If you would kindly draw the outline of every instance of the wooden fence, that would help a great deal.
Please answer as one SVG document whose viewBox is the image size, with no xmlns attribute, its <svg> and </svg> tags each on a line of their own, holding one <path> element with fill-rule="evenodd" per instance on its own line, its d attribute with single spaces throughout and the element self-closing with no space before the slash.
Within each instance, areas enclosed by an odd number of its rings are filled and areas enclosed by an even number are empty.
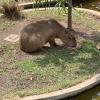
<svg viewBox="0 0 100 100">
<path fill-rule="evenodd" d="M 41 8 L 54 7 L 54 6 L 59 7 L 57 6 L 64 6 L 61 4 L 64 4 L 64 2 L 60 3 L 58 3 L 58 0 L 14 0 L 21 6 L 25 6 L 23 7 L 27 9 L 28 7 L 31 8 Z M 65 0 L 65 5 L 66 5 L 66 1 Z M 59 4 L 60 4 L 61 5 L 59 5 Z M 63 0 L 63 1 L 64 1 L 64 0 Z"/>
</svg>

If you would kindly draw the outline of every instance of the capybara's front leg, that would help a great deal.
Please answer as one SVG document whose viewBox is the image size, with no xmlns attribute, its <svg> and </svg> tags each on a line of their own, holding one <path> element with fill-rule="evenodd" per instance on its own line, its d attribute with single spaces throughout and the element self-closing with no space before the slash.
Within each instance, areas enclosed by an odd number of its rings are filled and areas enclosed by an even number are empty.
<svg viewBox="0 0 100 100">
<path fill-rule="evenodd" d="M 50 47 L 56 47 L 57 45 L 54 38 L 53 37 L 48 40 L 48 41 L 50 45 Z"/>
</svg>

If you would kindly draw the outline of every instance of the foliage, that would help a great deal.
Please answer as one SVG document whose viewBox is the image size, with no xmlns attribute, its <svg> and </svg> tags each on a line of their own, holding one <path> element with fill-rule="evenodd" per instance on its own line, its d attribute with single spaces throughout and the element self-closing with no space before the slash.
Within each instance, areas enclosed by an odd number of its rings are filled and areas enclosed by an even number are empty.
<svg viewBox="0 0 100 100">
<path fill-rule="evenodd" d="M 66 7 L 66 1 L 64 0 L 57 0 L 57 2 L 56 7 L 58 4 L 59 7 L 63 7 L 64 10 Z"/>
<path fill-rule="evenodd" d="M 7 1 L 8 2 L 3 2 L 1 6 L 2 6 L 2 13 L 3 13 L 5 17 L 12 19 L 18 19 L 22 18 L 22 16 L 20 10 L 18 6 L 15 2 Z"/>
</svg>

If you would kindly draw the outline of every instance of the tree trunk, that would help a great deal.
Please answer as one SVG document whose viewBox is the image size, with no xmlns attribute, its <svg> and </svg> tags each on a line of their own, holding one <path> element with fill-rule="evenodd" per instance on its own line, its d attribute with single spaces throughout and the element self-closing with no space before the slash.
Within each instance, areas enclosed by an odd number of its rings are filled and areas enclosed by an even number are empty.
<svg viewBox="0 0 100 100">
<path fill-rule="evenodd" d="M 72 29 L 72 0 L 68 0 L 68 28 L 71 29 Z"/>
</svg>

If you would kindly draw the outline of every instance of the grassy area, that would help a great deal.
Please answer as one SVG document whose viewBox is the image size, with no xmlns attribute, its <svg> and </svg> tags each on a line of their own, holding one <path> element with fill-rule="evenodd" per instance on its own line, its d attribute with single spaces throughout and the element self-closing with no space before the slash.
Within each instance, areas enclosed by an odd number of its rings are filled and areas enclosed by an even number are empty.
<svg viewBox="0 0 100 100">
<path fill-rule="evenodd" d="M 11 0 L 0 0 L 0 5 L 6 2 L 7 3 Z"/>
<path fill-rule="evenodd" d="M 96 74 L 100 72 L 100 53 L 95 47 L 95 43 L 94 42 L 89 40 L 85 40 L 83 43 L 83 48 L 80 50 L 76 52 L 72 52 L 66 49 L 57 49 L 59 48 L 44 50 L 46 49 L 43 49 L 43 53 L 44 57 L 39 58 L 35 59 L 34 58 L 30 60 L 24 61 L 20 61 L 16 60 L 16 55 L 17 53 L 16 46 L 10 45 L 6 46 L 2 46 L 2 48 L 5 48 L 5 55 L 4 53 L 2 57 L 0 57 L 1 61 L 0 62 L 0 71 L 1 76 L 5 73 L 11 76 L 8 74 L 9 70 L 13 70 L 16 69 L 14 73 L 16 73 L 16 70 L 20 70 L 21 71 L 21 75 L 20 77 L 16 76 L 13 75 L 13 72 L 12 74 L 13 76 L 18 83 L 20 82 L 18 81 L 24 81 L 27 82 L 20 85 L 22 86 L 19 89 L 19 86 L 13 87 L 15 88 L 10 87 L 11 90 L 4 92 L 5 93 L 4 97 L 10 97 L 18 95 L 18 96 L 22 97 L 28 95 L 38 94 L 52 91 L 70 87 L 71 86 L 85 80 L 86 79 L 91 77 Z M 27 85 L 25 84 L 28 83 L 29 79 L 30 81 L 31 87 L 23 87 Z M 27 77 L 28 75 L 29 74 L 33 75 L 31 76 L 27 78 Z M 0 93 L 1 97 L 2 97 L 2 92 Z M 26 81 L 25 80 L 25 76 L 27 79 Z M 25 74 L 26 72 L 27 74 Z M 9 91 L 9 93 L 7 92 Z M 18 74 L 18 71 L 17 72 Z"/>
<path fill-rule="evenodd" d="M 22 70 L 29 72 L 30 72 L 36 77 L 36 81 L 38 82 L 36 87 L 33 88 L 32 91 L 33 94 L 37 94 L 45 92 L 54 91 L 52 90 L 57 90 L 61 89 L 66 88 L 86 79 L 94 75 L 99 72 L 100 72 L 100 56 L 98 51 L 96 50 L 95 45 L 92 41 L 85 41 L 83 45 L 83 49 L 80 50 L 80 51 L 73 53 L 72 53 L 66 49 L 60 50 L 56 49 L 52 49 L 47 51 L 45 51 L 45 57 L 36 59 L 36 60 L 16 62 L 16 66 Z M 44 83 L 45 85 L 41 87 L 41 86 L 38 85 L 39 83 L 43 84 Z M 20 94 L 21 96 L 21 91 Z"/>
<path fill-rule="evenodd" d="M 15 22 L 6 18 L 4 18 L 2 13 L 0 13 L 0 31 L 2 31 L 8 28 L 8 27 L 13 25 L 14 23 Z M 0 0 L 0 7 L 5 1 L 7 4 L 8 0 Z"/>
<path fill-rule="evenodd" d="M 0 31 L 2 31 L 13 25 L 15 22 L 11 20 L 1 17 L 0 18 Z"/>
<path fill-rule="evenodd" d="M 37 18 L 41 17 L 39 18 L 44 17 L 45 19 L 45 17 L 58 19 L 59 20 L 65 20 L 67 23 L 67 14 L 68 10 L 66 9 L 64 9 L 56 7 L 57 8 L 53 8 L 48 10 L 38 10 L 38 7 L 37 10 L 32 9 L 34 10 L 33 11 L 25 13 L 26 16 L 30 16 L 31 18 L 34 17 L 39 17 Z M 87 26 L 87 28 L 95 30 L 99 30 L 100 28 L 100 24 L 98 20 L 95 20 L 95 17 L 93 20 L 93 17 L 91 17 L 84 13 L 80 12 L 77 10 L 73 10 L 73 15 L 72 13 L 73 21 L 73 25 L 74 23 L 78 24 L 82 23 L 83 24 L 86 26 Z"/>
<path fill-rule="evenodd" d="M 24 13 L 27 18 L 30 17 L 28 18 L 32 17 L 30 18 L 35 17 L 35 18 L 38 17 L 36 18 L 42 17 L 46 18 L 46 17 L 50 18 L 54 18 L 60 20 L 66 20 L 67 22 L 67 16 L 66 18 L 67 10 L 68 9 L 63 10 L 62 8 L 57 8 L 55 9 L 54 7 L 53 9 L 45 10 L 40 10 L 39 12 L 38 8 L 36 11 L 34 10 L 30 12 Z M 74 10 L 73 11 L 73 23 L 82 23 L 86 25 L 84 26 L 88 25 L 86 26 L 91 29 L 98 30 L 100 29 L 100 26 L 99 21 L 92 18 L 88 17 L 89 16 L 83 13 L 78 12 L 80 11 Z M 13 22 L 15 21 L 12 21 L 8 19 L 0 17 L 0 30 L 6 29 L 7 27 L 15 23 Z"/>
<path fill-rule="evenodd" d="M 15 44 L 16 45 L 8 44 L 9 45 L 4 44 L 0 44 L 0 77 L 1 75 L 3 81 L 0 84 L 0 99 L 3 98 L 8 98 L 16 96 L 18 96 L 22 97 L 28 95 L 38 94 L 57 90 L 70 87 L 71 86 L 78 83 L 83 81 L 86 79 L 91 77 L 96 74 L 100 72 L 100 51 L 96 49 L 95 45 L 96 45 L 94 41 L 90 40 L 83 40 L 83 44 L 82 49 L 79 50 L 75 52 L 70 51 L 67 49 L 62 48 L 44 49 L 39 53 L 44 56 L 41 57 L 40 54 L 36 59 L 34 54 L 32 55 L 26 54 L 22 52 L 18 49 L 19 47 Z M 84 30 L 86 29 L 86 32 L 88 32 L 87 29 L 93 32 L 96 31 L 99 35 L 100 33 L 100 23 L 96 20 L 82 13 L 80 15 L 78 12 L 74 11 L 73 16 L 73 22 L 76 26 L 81 25 L 77 28 Z M 48 18 L 54 18 L 58 20 L 61 20 L 66 21 L 66 16 L 63 10 L 61 9 L 53 9 L 55 10 L 43 11 L 38 11 L 36 12 L 34 11 L 26 13 L 28 19 L 35 17 L 33 18 L 40 20 L 40 17 Z M 0 19 L 0 30 L 2 30 L 10 25 L 13 22 L 6 19 Z M 27 57 L 27 59 L 25 60 L 20 60 L 21 57 Z M 28 57 L 32 59 L 28 59 L 28 58 Z"/>
</svg>

